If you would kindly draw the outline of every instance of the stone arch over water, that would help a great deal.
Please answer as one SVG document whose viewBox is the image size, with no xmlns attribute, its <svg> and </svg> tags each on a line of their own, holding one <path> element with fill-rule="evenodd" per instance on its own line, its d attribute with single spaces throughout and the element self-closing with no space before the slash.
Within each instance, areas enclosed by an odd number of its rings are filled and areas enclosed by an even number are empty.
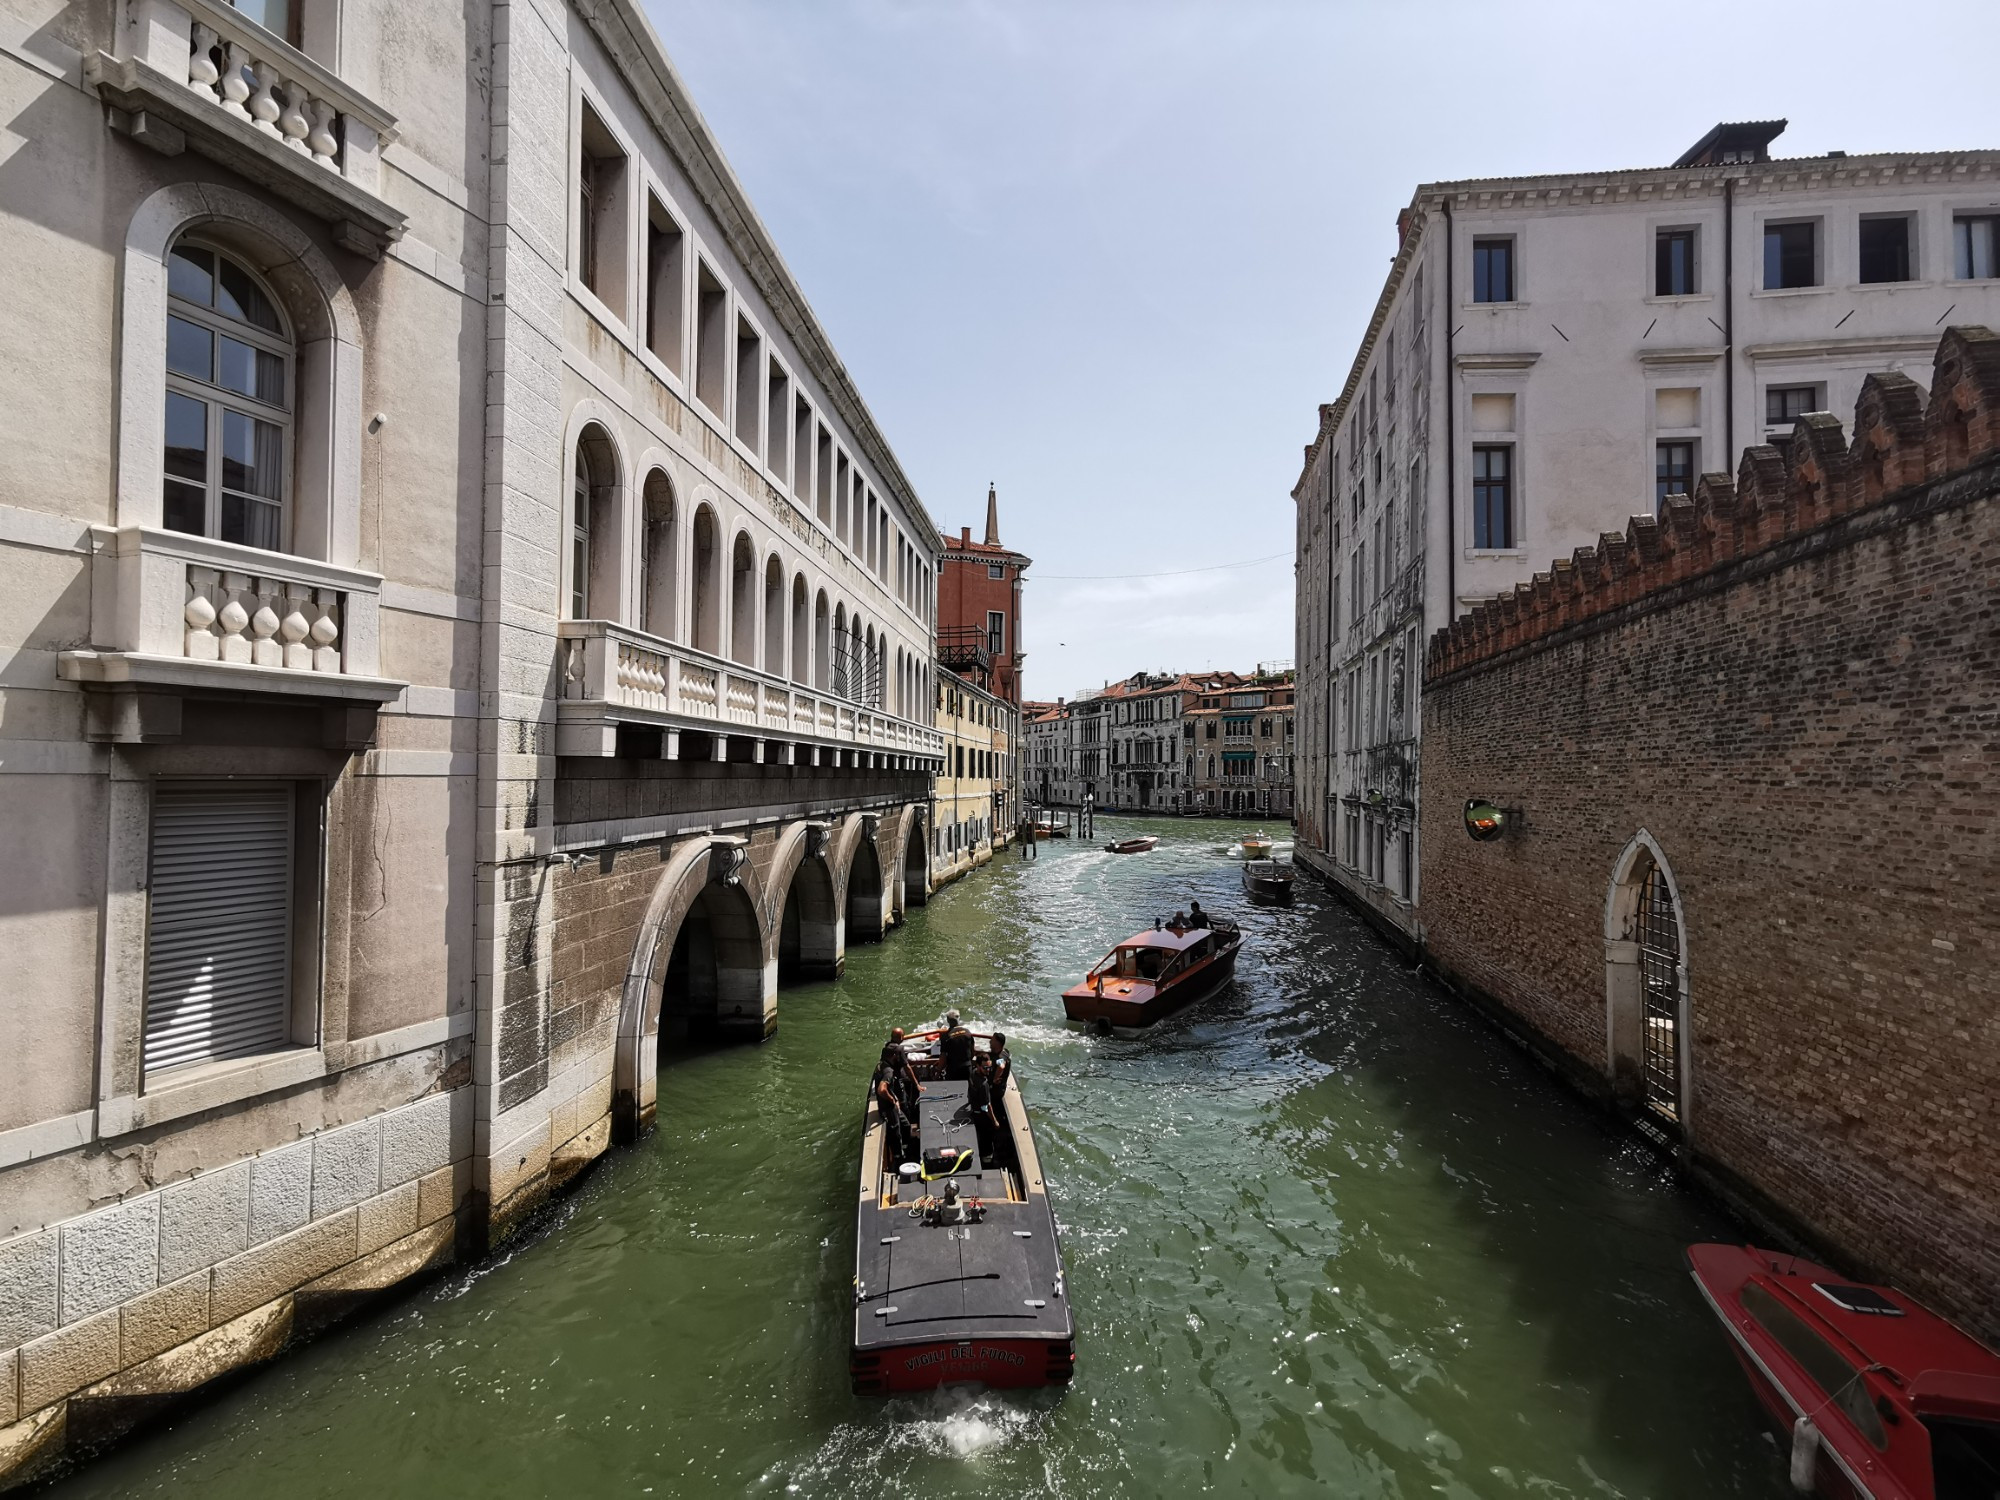
<svg viewBox="0 0 2000 1500">
<path fill-rule="evenodd" d="M 622 992 L 613 1083 L 613 1126 L 619 1139 L 632 1140 L 649 1129 L 656 1115 L 658 1054 L 663 1014 L 670 1028 L 684 1025 L 693 1033 L 762 1039 L 776 1027 L 776 964 L 765 915 L 768 905 L 758 876 L 741 839 L 697 839 L 675 851 L 657 882 L 633 950 Z"/>
<path fill-rule="evenodd" d="M 779 837 L 767 885 L 768 899 L 777 909 L 766 913 L 766 924 L 774 934 L 778 982 L 838 979 L 844 960 L 844 915 L 840 899 L 834 826 L 823 822 L 792 823 Z"/>
</svg>

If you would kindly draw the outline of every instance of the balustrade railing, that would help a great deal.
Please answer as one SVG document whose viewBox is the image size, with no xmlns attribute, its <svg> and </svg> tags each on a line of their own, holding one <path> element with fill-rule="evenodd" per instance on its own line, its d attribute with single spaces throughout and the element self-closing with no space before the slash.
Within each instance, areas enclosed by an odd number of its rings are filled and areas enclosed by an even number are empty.
<svg viewBox="0 0 2000 1500">
<path fill-rule="evenodd" d="M 943 736 L 934 728 L 838 699 L 611 622 L 573 621 L 558 625 L 562 646 L 562 721 L 580 732 L 565 737 L 570 753 L 599 753 L 578 747 L 610 744 L 609 730 L 622 721 L 672 728 L 677 718 L 695 728 L 738 726 L 777 737 L 897 750 L 931 757 L 942 756 Z"/>
</svg>

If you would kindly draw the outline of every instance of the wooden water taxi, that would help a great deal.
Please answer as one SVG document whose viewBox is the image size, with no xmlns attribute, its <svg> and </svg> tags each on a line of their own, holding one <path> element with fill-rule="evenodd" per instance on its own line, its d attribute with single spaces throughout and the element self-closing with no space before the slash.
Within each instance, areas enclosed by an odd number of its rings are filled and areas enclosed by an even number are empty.
<svg viewBox="0 0 2000 1500">
<path fill-rule="evenodd" d="M 1118 945 L 1075 986 L 1064 992 L 1064 1008 L 1069 1020 L 1130 1036 L 1189 1006 L 1214 991 L 1231 978 L 1243 939 L 1235 922 L 1208 916 L 1204 925 L 1167 925 L 1136 934 Z"/>
<path fill-rule="evenodd" d="M 1266 859 L 1246 861 L 1242 867 L 1242 881 L 1245 891 L 1253 901 L 1270 904 L 1289 904 L 1293 897 L 1294 871 L 1292 866 Z"/>
<path fill-rule="evenodd" d="M 1239 842 L 1243 857 L 1247 860 L 1267 860 L 1271 857 L 1274 847 L 1273 841 L 1259 831 L 1256 835 L 1244 838 Z"/>
<path fill-rule="evenodd" d="M 968 1111 L 968 1082 L 946 1079 L 940 1044 L 941 1025 L 914 1031 L 903 1047 L 924 1090 L 916 1102 L 914 1151 L 900 1151 L 871 1091 L 865 1114 L 860 1170 L 850 1375 L 855 1394 L 884 1396 L 964 1384 L 1019 1388 L 1065 1384 L 1073 1375 L 1075 1326 L 1066 1295 L 1055 1221 L 1019 1082 L 1012 1070 L 996 1107 L 991 1157 L 985 1155 Z M 990 1051 L 990 1036 L 975 1034 L 976 1049 Z"/>
<path fill-rule="evenodd" d="M 1143 836 L 1110 842 L 1105 847 L 1107 852 L 1126 854 L 1149 852 L 1159 843 L 1158 836 Z"/>
<path fill-rule="evenodd" d="M 1748 1247 L 1706 1244 L 1689 1247 L 1687 1259 L 1695 1282 L 1722 1326 L 1756 1394 L 1788 1445 L 1792 1487 L 1828 1500 L 1989 1500 L 2000 1493 L 2000 1355 L 1894 1288 L 1855 1283 L 1797 1256 Z"/>
</svg>

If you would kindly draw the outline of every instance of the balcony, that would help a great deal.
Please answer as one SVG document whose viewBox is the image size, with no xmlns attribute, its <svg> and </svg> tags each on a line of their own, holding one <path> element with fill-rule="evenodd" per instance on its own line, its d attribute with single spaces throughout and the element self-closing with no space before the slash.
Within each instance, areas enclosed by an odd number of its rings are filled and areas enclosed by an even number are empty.
<svg viewBox="0 0 2000 1500">
<path fill-rule="evenodd" d="M 374 710 L 399 695 L 407 684 L 379 677 L 378 631 L 381 577 L 374 574 L 176 532 L 136 527 L 92 527 L 92 647 L 60 653 L 58 674 L 92 692 L 91 738 L 136 743 L 178 738 L 181 698 L 245 695 L 346 710 L 332 719 L 339 743 L 350 746 L 372 740 Z"/>
<path fill-rule="evenodd" d="M 224 0 L 136 0 L 119 10 L 117 55 L 101 52 L 85 60 L 85 81 L 112 110 L 113 128 L 169 157 L 192 148 L 333 225 L 334 238 L 349 250 L 375 258 L 404 232 L 405 215 L 379 197 L 380 151 L 396 137 L 396 119 L 307 55 L 243 16 Z"/>
<path fill-rule="evenodd" d="M 753 742 L 758 762 L 776 745 L 780 762 L 797 763 L 794 749 L 806 749 L 811 764 L 865 765 L 864 754 L 943 763 L 945 737 L 937 730 L 607 621 L 563 621 L 558 625 L 563 677 L 558 711 L 557 754 L 565 756 L 610 756 L 617 753 L 617 729 L 630 726 L 663 731 L 662 754 L 677 757 L 681 733 L 739 737 Z"/>
</svg>

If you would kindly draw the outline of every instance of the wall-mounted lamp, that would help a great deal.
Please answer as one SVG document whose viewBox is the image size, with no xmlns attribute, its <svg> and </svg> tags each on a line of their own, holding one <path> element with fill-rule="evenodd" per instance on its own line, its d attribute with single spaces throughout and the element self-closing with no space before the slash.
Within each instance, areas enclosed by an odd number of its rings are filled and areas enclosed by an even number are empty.
<svg viewBox="0 0 2000 1500">
<path fill-rule="evenodd" d="M 1504 808 L 1485 798 L 1472 798 L 1466 802 L 1463 815 L 1466 830 L 1470 838 L 1478 842 L 1488 842 L 1498 839 L 1522 822 L 1520 810 Z"/>
</svg>

